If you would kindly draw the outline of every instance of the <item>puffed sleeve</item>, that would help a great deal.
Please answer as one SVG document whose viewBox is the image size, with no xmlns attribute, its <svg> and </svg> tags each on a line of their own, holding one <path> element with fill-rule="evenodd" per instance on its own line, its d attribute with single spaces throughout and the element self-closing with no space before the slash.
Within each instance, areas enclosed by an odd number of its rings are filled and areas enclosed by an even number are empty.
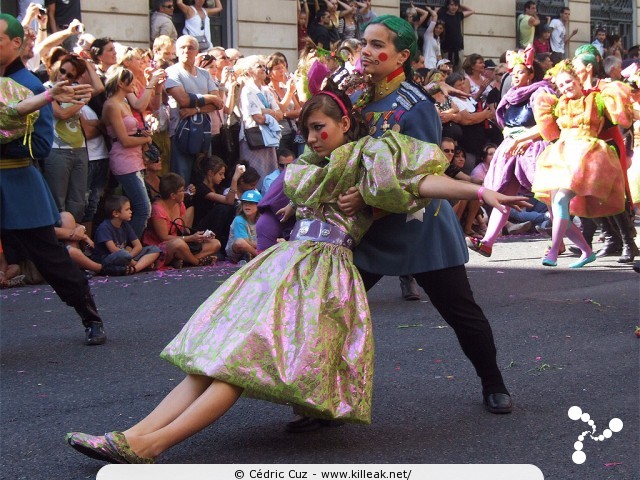
<svg viewBox="0 0 640 480">
<path fill-rule="evenodd" d="M 363 176 L 358 186 L 365 203 L 388 212 L 397 213 L 413 212 L 425 207 L 431 200 L 419 197 L 419 184 L 426 175 L 442 175 L 446 169 L 448 164 L 447 159 L 437 145 L 426 143 L 393 131 L 388 131 L 377 139 L 370 139 L 360 147 L 361 162 L 364 169 Z"/>
<path fill-rule="evenodd" d="M 16 108 L 19 102 L 34 95 L 32 91 L 16 82 L 6 77 L 0 78 L 0 143 L 4 144 L 16 139 L 22 139 L 25 135 L 30 134 L 33 130 L 33 126 L 39 116 L 39 111 L 37 110 L 31 114 L 21 115 L 17 112 Z"/>
<path fill-rule="evenodd" d="M 604 106 L 605 115 L 611 120 L 613 124 L 622 126 L 624 128 L 629 128 L 633 121 L 633 102 L 631 98 L 631 90 L 630 86 L 621 82 L 615 81 L 613 82 L 601 82 L 601 89 L 600 93 Z"/>
<path fill-rule="evenodd" d="M 285 171 L 284 186 L 284 193 L 296 205 L 304 205 L 310 207 L 317 207 L 324 203 L 336 203 L 339 194 L 343 193 L 356 184 L 359 171 L 358 166 L 358 153 L 366 139 L 362 139 L 357 142 L 349 143 L 338 148 L 332 152 L 330 160 L 321 158 L 313 152 L 307 149 L 294 163 L 289 165 Z"/>
<path fill-rule="evenodd" d="M 536 97 L 533 105 L 534 117 L 540 129 L 540 133 L 544 140 L 551 141 L 556 140 L 560 134 L 560 130 L 556 122 L 555 109 L 559 99 L 554 95 L 546 92 L 540 94 Z"/>
</svg>

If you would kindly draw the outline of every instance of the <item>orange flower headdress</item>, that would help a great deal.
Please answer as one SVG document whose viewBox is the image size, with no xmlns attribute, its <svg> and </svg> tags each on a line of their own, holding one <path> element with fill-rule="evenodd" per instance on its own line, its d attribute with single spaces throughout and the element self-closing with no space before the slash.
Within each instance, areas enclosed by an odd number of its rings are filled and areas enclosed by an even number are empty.
<svg viewBox="0 0 640 480">
<path fill-rule="evenodd" d="M 520 64 L 524 64 L 527 68 L 531 69 L 533 68 L 534 52 L 532 45 L 528 45 L 524 50 L 512 51 L 506 51 L 506 60 L 508 71 L 511 72 L 515 65 Z"/>
</svg>

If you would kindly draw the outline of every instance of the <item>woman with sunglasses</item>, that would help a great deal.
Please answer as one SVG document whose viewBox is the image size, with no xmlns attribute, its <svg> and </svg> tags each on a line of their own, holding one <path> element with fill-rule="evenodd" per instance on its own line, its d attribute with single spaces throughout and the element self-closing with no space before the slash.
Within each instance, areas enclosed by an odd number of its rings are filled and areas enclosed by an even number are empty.
<svg viewBox="0 0 640 480">
<path fill-rule="evenodd" d="M 242 128 L 240 134 L 240 159 L 247 160 L 251 166 L 257 170 L 260 176 L 256 189 L 260 191 L 264 177 L 278 168 L 276 150 L 277 145 L 251 149 L 247 140 L 246 133 L 247 129 L 263 125 L 271 130 L 280 127 L 276 124 L 285 118 L 274 96 L 265 82 L 267 77 L 265 59 L 260 56 L 254 55 L 238 60 L 235 67 L 236 73 L 241 74 L 244 84 L 240 92 L 239 105 L 242 117 Z"/>
<path fill-rule="evenodd" d="M 88 167 L 88 156 L 86 148 L 86 140 L 80 124 L 80 111 L 85 104 L 67 103 L 61 103 L 54 101 L 52 105 L 54 117 L 54 135 L 52 149 L 44 164 L 44 176 L 49 186 L 60 211 L 69 211 L 79 223 L 83 220 L 86 203 Z M 87 68 L 86 62 L 75 54 L 67 54 L 54 64 L 50 73 L 50 84 L 65 80 L 72 84 L 77 82 L 78 78 L 89 72 L 92 95 L 99 93 L 104 89 L 93 68 Z"/>
<path fill-rule="evenodd" d="M 127 100 L 127 96 L 133 93 L 134 74 L 120 64 L 109 69 L 105 86 L 107 98 L 102 113 L 102 119 L 106 127 L 108 135 L 112 140 L 112 147 L 109 153 L 109 162 L 111 171 L 122 186 L 125 194 L 130 200 L 133 216 L 130 223 L 138 238 L 141 238 L 149 216 L 151 212 L 151 206 L 146 190 L 144 179 L 144 163 L 142 150 L 143 146 L 150 144 L 153 139 L 144 131 L 139 130 L 137 121 Z"/>
<path fill-rule="evenodd" d="M 276 52 L 268 57 L 266 64 L 270 81 L 269 86 L 284 117 L 279 123 L 282 129 L 282 136 L 279 148 L 285 148 L 293 152 L 297 152 L 299 144 L 304 148 L 304 144 L 295 143 L 295 139 L 297 132 L 297 124 L 296 122 L 302 108 L 296 94 L 296 86 L 293 76 L 289 74 L 288 67 L 288 63 L 286 58 L 281 52 Z"/>
<path fill-rule="evenodd" d="M 185 19 L 185 25 L 183 31 L 183 35 L 190 35 L 196 38 L 199 43 L 199 51 L 202 52 L 207 50 L 212 47 L 211 38 L 210 20 L 209 17 L 220 13 L 223 9 L 221 0 L 215 0 L 215 7 L 205 7 L 206 0 L 194 0 L 193 5 L 186 5 L 183 0 L 176 0 L 176 5 L 184 15 Z"/>
</svg>

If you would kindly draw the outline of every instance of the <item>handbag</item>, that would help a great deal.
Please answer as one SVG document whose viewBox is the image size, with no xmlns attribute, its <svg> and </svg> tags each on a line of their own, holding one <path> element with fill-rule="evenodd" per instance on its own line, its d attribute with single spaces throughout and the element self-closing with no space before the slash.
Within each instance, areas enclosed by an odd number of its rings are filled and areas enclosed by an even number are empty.
<svg viewBox="0 0 640 480">
<path fill-rule="evenodd" d="M 179 217 L 174 220 L 170 220 L 171 226 L 169 232 L 170 236 L 172 234 L 179 236 L 183 236 L 193 234 L 193 229 L 192 229 L 184 224 L 184 220 L 180 217 Z M 196 254 L 201 252 L 204 244 L 197 242 L 186 242 L 192 254 Z"/>
<path fill-rule="evenodd" d="M 178 124 L 175 132 L 176 140 L 176 144 L 179 150 L 187 154 L 208 153 L 211 143 L 211 119 L 207 113 L 195 113 L 197 114 L 181 119 Z"/>
<path fill-rule="evenodd" d="M 255 150 L 265 148 L 265 145 L 260 126 L 254 126 L 256 127 L 247 128 L 246 127 L 244 131 L 246 140 L 248 145 L 251 150 Z"/>
<path fill-rule="evenodd" d="M 147 149 L 143 153 L 147 159 L 149 163 L 156 163 L 160 162 L 161 158 L 161 152 L 162 154 L 160 147 L 156 143 L 152 141 L 152 143 L 148 145 Z"/>
<path fill-rule="evenodd" d="M 206 51 L 210 48 L 210 44 L 208 40 L 205 35 L 196 35 L 194 36 L 198 42 L 199 53 L 205 51 Z"/>
</svg>

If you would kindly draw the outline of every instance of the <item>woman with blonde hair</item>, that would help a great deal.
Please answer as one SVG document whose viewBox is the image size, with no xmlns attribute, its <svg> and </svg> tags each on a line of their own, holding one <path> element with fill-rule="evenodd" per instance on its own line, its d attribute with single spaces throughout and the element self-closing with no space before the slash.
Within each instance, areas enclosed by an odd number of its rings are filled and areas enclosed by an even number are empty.
<svg viewBox="0 0 640 480">
<path fill-rule="evenodd" d="M 251 147 L 247 138 L 249 129 L 260 127 L 261 132 L 267 129 L 277 137 L 281 136 L 279 122 L 284 118 L 283 114 L 270 89 L 266 84 L 266 59 L 260 56 L 254 55 L 238 60 L 235 66 L 236 72 L 240 74 L 243 80 L 243 86 L 240 93 L 239 106 L 242 117 L 242 124 L 240 134 L 240 159 L 248 161 L 250 165 L 256 169 L 261 177 L 255 189 L 260 190 L 263 178 L 278 168 L 276 151 L 279 141 L 273 145 L 259 147 L 254 143 Z"/>
<path fill-rule="evenodd" d="M 127 99 L 134 92 L 134 74 L 122 65 L 117 65 L 109 68 L 105 87 L 107 98 L 103 108 L 102 118 L 112 142 L 112 147 L 109 153 L 109 162 L 111 171 L 123 188 L 125 195 L 129 198 L 133 212 L 131 224 L 137 236 L 141 238 L 151 211 L 151 206 L 146 191 L 143 172 L 145 168 L 143 158 L 142 148 L 152 142 L 149 131 L 139 129 L 137 120 Z"/>
<path fill-rule="evenodd" d="M 160 108 L 162 96 L 162 84 L 167 77 L 163 69 L 155 69 L 145 68 L 145 64 L 143 58 L 140 54 L 138 49 L 128 47 L 118 63 L 128 70 L 133 74 L 132 91 L 126 95 L 127 101 L 132 108 L 132 112 L 138 123 L 138 128 L 145 129 L 145 115 L 155 112 Z"/>
</svg>

